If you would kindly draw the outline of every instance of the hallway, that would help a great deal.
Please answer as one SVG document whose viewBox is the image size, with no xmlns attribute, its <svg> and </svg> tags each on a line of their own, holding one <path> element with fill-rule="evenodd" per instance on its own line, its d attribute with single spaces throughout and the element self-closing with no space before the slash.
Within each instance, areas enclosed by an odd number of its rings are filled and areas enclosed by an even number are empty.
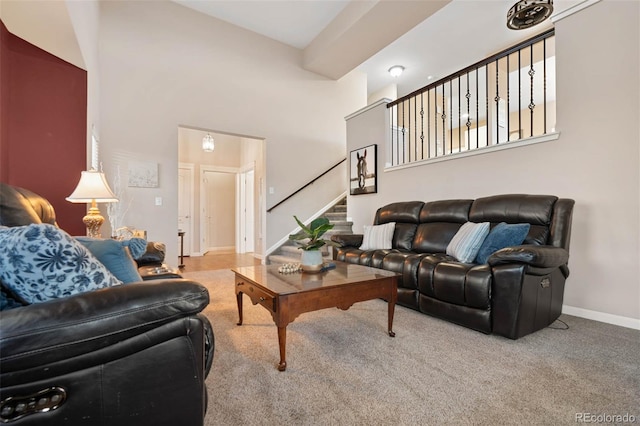
<svg viewBox="0 0 640 426">
<path fill-rule="evenodd" d="M 240 254 L 233 252 L 227 252 L 225 253 L 208 254 L 204 256 L 192 257 L 184 257 L 184 263 L 185 267 L 181 269 L 181 272 L 190 272 L 205 271 L 225 269 L 230 269 L 239 266 L 252 266 L 261 264 L 261 260 L 254 257 L 251 253 Z"/>
</svg>

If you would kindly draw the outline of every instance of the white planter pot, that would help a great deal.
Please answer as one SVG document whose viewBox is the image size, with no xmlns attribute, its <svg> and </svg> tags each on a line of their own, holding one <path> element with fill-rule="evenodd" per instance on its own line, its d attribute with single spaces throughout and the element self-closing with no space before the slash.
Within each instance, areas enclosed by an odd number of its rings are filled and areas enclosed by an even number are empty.
<svg viewBox="0 0 640 426">
<path fill-rule="evenodd" d="M 301 256 L 301 266 L 303 271 L 308 272 L 319 272 L 323 265 L 323 260 L 321 251 L 317 250 L 303 250 Z"/>
</svg>

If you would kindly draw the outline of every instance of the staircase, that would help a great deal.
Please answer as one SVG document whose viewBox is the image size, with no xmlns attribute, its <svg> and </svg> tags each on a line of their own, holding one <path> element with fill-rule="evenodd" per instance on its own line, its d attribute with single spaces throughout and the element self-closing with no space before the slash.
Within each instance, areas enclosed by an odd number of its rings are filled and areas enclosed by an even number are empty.
<svg viewBox="0 0 640 426">
<path fill-rule="evenodd" d="M 347 220 L 346 216 L 347 212 L 346 196 L 324 213 L 321 217 L 326 217 L 334 227 L 323 235 L 322 239 L 330 239 L 332 234 L 353 234 L 352 228 L 353 222 Z M 292 241 L 288 241 L 267 257 L 267 264 L 300 263 L 301 250 Z M 322 247 L 323 256 L 327 261 L 331 261 L 331 251 L 332 247 L 326 245 Z"/>
</svg>

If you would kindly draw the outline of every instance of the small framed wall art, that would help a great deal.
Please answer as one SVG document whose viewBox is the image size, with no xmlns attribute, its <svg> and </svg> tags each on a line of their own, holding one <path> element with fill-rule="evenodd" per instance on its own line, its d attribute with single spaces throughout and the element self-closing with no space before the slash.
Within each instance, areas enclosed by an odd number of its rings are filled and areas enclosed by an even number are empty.
<svg viewBox="0 0 640 426">
<path fill-rule="evenodd" d="M 158 163 L 152 162 L 130 161 L 128 167 L 128 186 L 133 187 L 154 188 L 158 187 Z"/>
<path fill-rule="evenodd" d="M 349 184 L 350 190 L 350 195 L 370 194 L 377 192 L 377 145 L 373 144 L 350 152 L 350 180 Z"/>
</svg>

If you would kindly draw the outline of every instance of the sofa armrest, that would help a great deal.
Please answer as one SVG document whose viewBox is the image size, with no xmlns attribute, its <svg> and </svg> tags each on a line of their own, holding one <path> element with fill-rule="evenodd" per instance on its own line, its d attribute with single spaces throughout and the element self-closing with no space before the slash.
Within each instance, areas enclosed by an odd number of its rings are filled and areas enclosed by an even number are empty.
<svg viewBox="0 0 640 426">
<path fill-rule="evenodd" d="M 526 264 L 538 268 L 557 268 L 567 264 L 569 257 L 568 251 L 562 248 L 553 246 L 522 245 L 501 249 L 494 253 L 488 258 L 488 262 L 492 267 L 494 266 L 512 263 L 517 263 Z"/>
<path fill-rule="evenodd" d="M 357 248 L 361 246 L 363 241 L 363 234 L 335 234 L 331 236 L 331 240 L 337 243 L 341 244 L 342 247 L 352 247 Z"/>
<path fill-rule="evenodd" d="M 141 266 L 138 268 L 138 272 L 140 275 L 143 281 L 166 279 L 182 278 L 182 276 L 179 269 L 171 267 L 165 264 L 159 265 L 153 265 Z"/>
<path fill-rule="evenodd" d="M 183 279 L 172 279 L 133 283 L 94 291 L 5 311 L 0 314 L 0 342 L 2 346 L 0 357 L 3 373 L 31 368 L 99 350 L 181 318 L 191 317 L 204 309 L 210 301 L 207 289 L 195 282 Z"/>
<path fill-rule="evenodd" d="M 147 242 L 146 251 L 139 257 L 135 259 L 138 265 L 138 266 L 153 265 L 162 265 L 165 259 L 166 247 L 164 243 L 158 242 Z"/>
</svg>

